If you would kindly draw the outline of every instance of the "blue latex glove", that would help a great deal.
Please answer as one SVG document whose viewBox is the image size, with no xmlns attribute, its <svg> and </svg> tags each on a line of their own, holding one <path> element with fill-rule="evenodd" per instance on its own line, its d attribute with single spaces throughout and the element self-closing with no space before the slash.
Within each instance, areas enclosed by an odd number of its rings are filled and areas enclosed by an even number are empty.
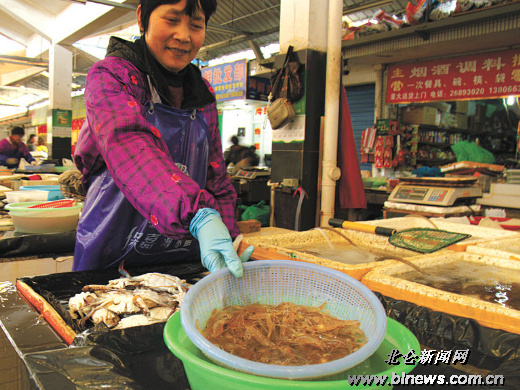
<svg viewBox="0 0 520 390">
<path fill-rule="evenodd" d="M 209 208 L 205 208 L 198 211 L 190 224 L 190 233 L 199 241 L 202 263 L 211 273 L 226 266 L 237 277 L 243 276 L 243 268 L 241 263 L 247 261 L 254 250 L 253 246 L 248 247 L 239 258 L 235 250 L 228 230 L 217 211 Z"/>
</svg>

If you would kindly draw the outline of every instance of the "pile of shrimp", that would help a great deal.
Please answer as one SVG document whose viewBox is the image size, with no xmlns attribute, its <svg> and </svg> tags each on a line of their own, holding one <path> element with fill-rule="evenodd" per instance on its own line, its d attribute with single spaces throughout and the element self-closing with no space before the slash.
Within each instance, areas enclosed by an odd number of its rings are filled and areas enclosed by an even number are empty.
<svg viewBox="0 0 520 390">
<path fill-rule="evenodd" d="M 270 364 L 291 366 L 323 363 L 341 358 L 361 348 L 367 341 L 358 321 L 336 319 L 324 311 L 325 303 L 319 307 L 310 307 L 284 302 L 278 305 L 255 304 L 244 306 L 230 306 L 220 310 L 213 310 L 205 328 L 201 333 L 212 343 L 222 349 L 237 356 L 253 361 Z"/>
</svg>

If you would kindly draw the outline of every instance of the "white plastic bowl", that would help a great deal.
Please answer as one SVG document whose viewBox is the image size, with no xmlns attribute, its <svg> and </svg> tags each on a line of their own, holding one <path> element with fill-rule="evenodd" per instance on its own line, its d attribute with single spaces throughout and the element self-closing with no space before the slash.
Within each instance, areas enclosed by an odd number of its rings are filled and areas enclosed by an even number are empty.
<svg viewBox="0 0 520 390">
<path fill-rule="evenodd" d="M 10 191 L 5 193 L 6 199 L 9 204 L 22 202 L 37 201 L 45 201 L 48 199 L 49 191 L 37 190 L 20 190 L 18 191 Z"/>
<path fill-rule="evenodd" d="M 22 233 L 52 233 L 76 230 L 80 213 L 83 206 L 82 204 L 70 207 L 54 208 L 30 208 L 30 206 L 45 203 L 41 201 L 24 202 L 9 204 L 5 206 L 11 216 L 15 230 Z"/>
<path fill-rule="evenodd" d="M 181 322 L 184 330 L 191 341 L 211 360 L 220 366 L 254 375 L 286 379 L 314 379 L 339 373 L 359 364 L 371 356 L 381 344 L 385 336 L 387 320 L 384 308 L 375 294 L 360 282 L 341 272 L 322 266 L 303 262 L 287 260 L 265 260 L 244 263 L 244 276 L 238 280 L 226 269 L 222 269 L 207 276 L 196 283 L 188 292 L 181 306 Z M 204 329 L 213 309 L 220 309 L 233 305 L 249 305 L 255 303 L 275 305 L 284 302 L 290 302 L 301 305 L 317 307 L 326 302 L 326 309 L 330 315 L 343 320 L 358 320 L 368 340 L 364 346 L 351 354 L 336 360 L 319 364 L 300 366 L 285 366 L 266 364 L 244 359 L 222 350 L 204 338 L 197 328 L 197 324 Z"/>
</svg>

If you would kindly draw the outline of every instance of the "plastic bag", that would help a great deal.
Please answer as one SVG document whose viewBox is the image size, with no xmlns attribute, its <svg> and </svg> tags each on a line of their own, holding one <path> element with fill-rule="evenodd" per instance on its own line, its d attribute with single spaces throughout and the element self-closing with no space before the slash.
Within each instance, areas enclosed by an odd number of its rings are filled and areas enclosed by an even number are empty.
<svg viewBox="0 0 520 390">
<path fill-rule="evenodd" d="M 240 206 L 240 209 L 244 210 L 241 216 L 241 221 L 247 221 L 253 219 L 261 222 L 262 227 L 269 227 L 269 221 L 270 209 L 269 205 L 265 205 L 265 201 L 262 201 L 257 204 L 250 206 Z"/>
<path fill-rule="evenodd" d="M 437 8 L 440 3 L 436 0 L 431 1 L 427 0 L 418 0 L 416 6 L 412 2 L 408 2 L 406 9 L 406 17 L 409 23 L 413 25 L 417 25 L 426 22 L 430 20 L 430 15 L 431 11 Z"/>
<path fill-rule="evenodd" d="M 468 161 L 484 163 L 489 163 L 491 164 L 495 162 L 495 159 L 492 153 L 474 143 L 466 141 L 462 141 L 451 146 L 451 148 L 457 157 L 457 161 Z"/>
</svg>

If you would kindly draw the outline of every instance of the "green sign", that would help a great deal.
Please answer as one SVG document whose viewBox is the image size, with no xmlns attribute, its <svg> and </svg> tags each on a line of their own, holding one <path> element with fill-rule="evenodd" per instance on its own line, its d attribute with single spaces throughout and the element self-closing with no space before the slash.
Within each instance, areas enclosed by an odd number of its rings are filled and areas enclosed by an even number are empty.
<svg viewBox="0 0 520 390">
<path fill-rule="evenodd" d="M 72 117 L 72 110 L 53 109 L 52 112 L 52 126 L 55 127 L 71 127 Z"/>
</svg>

